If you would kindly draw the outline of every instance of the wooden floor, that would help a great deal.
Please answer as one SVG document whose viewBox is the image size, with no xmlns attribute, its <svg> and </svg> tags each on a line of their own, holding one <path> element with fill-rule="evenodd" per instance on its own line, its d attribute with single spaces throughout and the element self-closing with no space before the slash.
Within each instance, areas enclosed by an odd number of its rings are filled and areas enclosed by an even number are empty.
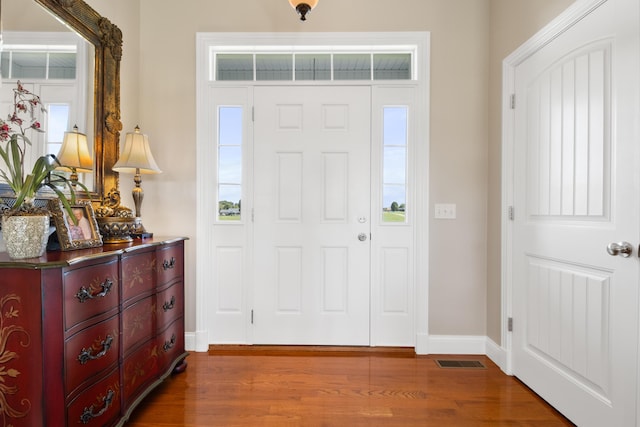
<svg viewBox="0 0 640 427">
<path fill-rule="evenodd" d="M 516 379 L 506 375 L 485 356 L 414 356 L 413 350 L 397 349 L 370 351 L 342 351 L 338 349 L 302 349 L 249 347 L 251 350 L 229 347 L 212 349 L 209 353 L 193 353 L 187 358 L 188 366 L 185 372 L 169 378 L 142 402 L 125 427 L 214 426 L 278 426 L 341 426 L 465 426 L 569 426 L 573 425 Z M 480 360 L 487 369 L 440 368 L 435 359 Z"/>
</svg>

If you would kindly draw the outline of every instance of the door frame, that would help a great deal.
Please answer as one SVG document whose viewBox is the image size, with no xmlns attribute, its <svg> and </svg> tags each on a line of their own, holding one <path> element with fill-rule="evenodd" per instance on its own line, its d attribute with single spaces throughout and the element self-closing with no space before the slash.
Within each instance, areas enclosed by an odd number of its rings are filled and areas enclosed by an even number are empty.
<svg viewBox="0 0 640 427">
<path fill-rule="evenodd" d="M 211 183 L 210 162 L 215 148 L 210 143 L 212 132 L 209 119 L 211 113 L 208 95 L 217 82 L 211 80 L 212 62 L 210 57 L 213 46 L 224 46 L 230 48 L 248 46 L 294 46 L 298 45 L 337 46 L 414 46 L 416 50 L 416 78 L 406 83 L 416 87 L 417 102 L 416 115 L 420 119 L 416 125 L 415 164 L 423 166 L 415 169 L 414 181 L 416 220 L 414 231 L 415 253 L 415 282 L 414 295 L 415 351 L 419 354 L 428 354 L 429 256 L 429 146 L 430 34 L 426 32 L 393 32 L 386 33 L 196 33 L 196 82 L 197 194 L 196 285 L 196 312 L 195 351 L 207 351 L 210 343 L 209 333 L 211 308 L 206 301 L 212 301 L 211 280 L 213 276 L 211 247 L 210 243 L 214 237 L 212 231 L 212 218 L 216 211 L 206 190 Z M 402 81 L 370 81 L 369 85 L 385 87 L 402 85 Z M 255 82 L 241 82 L 240 86 L 249 86 Z"/>
<path fill-rule="evenodd" d="M 517 67 L 532 55 L 579 22 L 608 0 L 579 0 L 503 60 L 502 73 L 503 77 L 502 92 L 502 212 L 501 229 L 502 233 L 501 304 L 502 309 L 501 320 L 502 329 L 501 338 L 502 347 L 505 351 L 505 359 L 501 365 L 503 370 L 509 375 L 513 375 L 513 359 L 512 334 L 509 330 L 509 320 L 513 315 L 513 224 L 512 217 L 520 213 L 514 211 L 514 160 L 515 104 L 518 100 L 514 99 L 515 87 L 515 72 Z"/>
</svg>

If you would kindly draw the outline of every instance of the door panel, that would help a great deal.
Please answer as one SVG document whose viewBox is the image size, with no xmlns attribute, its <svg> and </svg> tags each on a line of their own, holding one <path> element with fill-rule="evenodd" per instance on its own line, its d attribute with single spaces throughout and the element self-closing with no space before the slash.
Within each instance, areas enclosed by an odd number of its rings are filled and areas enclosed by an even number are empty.
<svg viewBox="0 0 640 427">
<path fill-rule="evenodd" d="M 254 343 L 281 344 L 369 345 L 370 225 L 366 219 L 370 214 L 370 88 L 364 87 L 255 87 L 254 150 L 255 154 L 254 177 Z"/>
<path fill-rule="evenodd" d="M 639 219 L 639 189 L 630 183 L 638 182 L 638 168 L 639 69 L 638 2 L 634 0 L 608 0 L 518 66 L 515 71 L 514 205 L 516 214 L 513 229 L 513 319 L 513 371 L 518 377 L 579 426 L 635 425 L 637 368 L 639 264 L 636 249 L 632 258 L 610 257 L 605 249 L 610 242 L 628 240 L 637 248 L 640 240 Z"/>
</svg>

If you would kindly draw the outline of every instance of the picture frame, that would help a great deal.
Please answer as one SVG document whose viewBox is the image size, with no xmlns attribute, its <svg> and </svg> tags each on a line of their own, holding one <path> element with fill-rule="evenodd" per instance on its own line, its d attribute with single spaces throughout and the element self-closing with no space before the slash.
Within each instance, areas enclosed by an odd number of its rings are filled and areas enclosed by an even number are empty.
<svg viewBox="0 0 640 427">
<path fill-rule="evenodd" d="M 103 246 L 103 241 L 97 223 L 91 202 L 87 200 L 77 200 L 71 206 L 74 213 L 78 215 L 78 226 L 71 220 L 60 199 L 49 199 L 48 205 L 55 227 L 61 250 L 66 251 Z"/>
</svg>

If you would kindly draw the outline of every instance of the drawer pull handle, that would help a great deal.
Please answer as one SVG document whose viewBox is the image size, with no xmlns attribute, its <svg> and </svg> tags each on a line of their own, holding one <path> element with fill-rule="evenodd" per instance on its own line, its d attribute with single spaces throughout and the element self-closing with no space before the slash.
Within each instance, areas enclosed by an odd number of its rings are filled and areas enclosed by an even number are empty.
<svg viewBox="0 0 640 427">
<path fill-rule="evenodd" d="M 174 308 L 175 304 L 175 296 L 172 296 L 169 302 L 164 301 L 166 302 L 163 305 L 163 310 L 166 312 Z"/>
<path fill-rule="evenodd" d="M 108 336 L 101 342 L 102 350 L 94 355 L 90 353 L 92 353 L 92 348 L 87 349 L 83 348 L 80 354 L 78 355 L 78 359 L 82 365 L 86 364 L 90 360 L 95 360 L 100 358 L 106 355 L 106 354 L 110 348 L 114 338 L 110 335 L 106 335 Z"/>
<path fill-rule="evenodd" d="M 115 394 L 113 390 L 109 389 L 106 396 L 102 399 L 104 404 L 104 405 L 98 412 L 94 412 L 94 405 L 88 406 L 90 407 L 85 407 L 83 413 L 80 417 L 80 422 L 83 424 L 88 424 L 91 420 L 100 416 L 104 414 L 112 404 Z"/>
<path fill-rule="evenodd" d="M 164 343 L 163 348 L 166 353 L 168 351 L 175 345 L 176 341 L 176 335 L 174 334 L 172 334 L 171 340 Z"/>
<path fill-rule="evenodd" d="M 171 257 L 170 261 L 165 259 L 163 262 L 163 269 L 165 270 L 172 269 L 174 268 L 176 264 L 176 260 L 175 257 Z"/>
<path fill-rule="evenodd" d="M 104 297 L 109 294 L 113 285 L 113 281 L 108 278 L 101 284 L 102 291 L 93 295 L 92 295 L 90 290 L 83 286 L 76 295 L 76 296 L 82 304 L 87 300 L 92 299 L 100 298 Z"/>
</svg>

